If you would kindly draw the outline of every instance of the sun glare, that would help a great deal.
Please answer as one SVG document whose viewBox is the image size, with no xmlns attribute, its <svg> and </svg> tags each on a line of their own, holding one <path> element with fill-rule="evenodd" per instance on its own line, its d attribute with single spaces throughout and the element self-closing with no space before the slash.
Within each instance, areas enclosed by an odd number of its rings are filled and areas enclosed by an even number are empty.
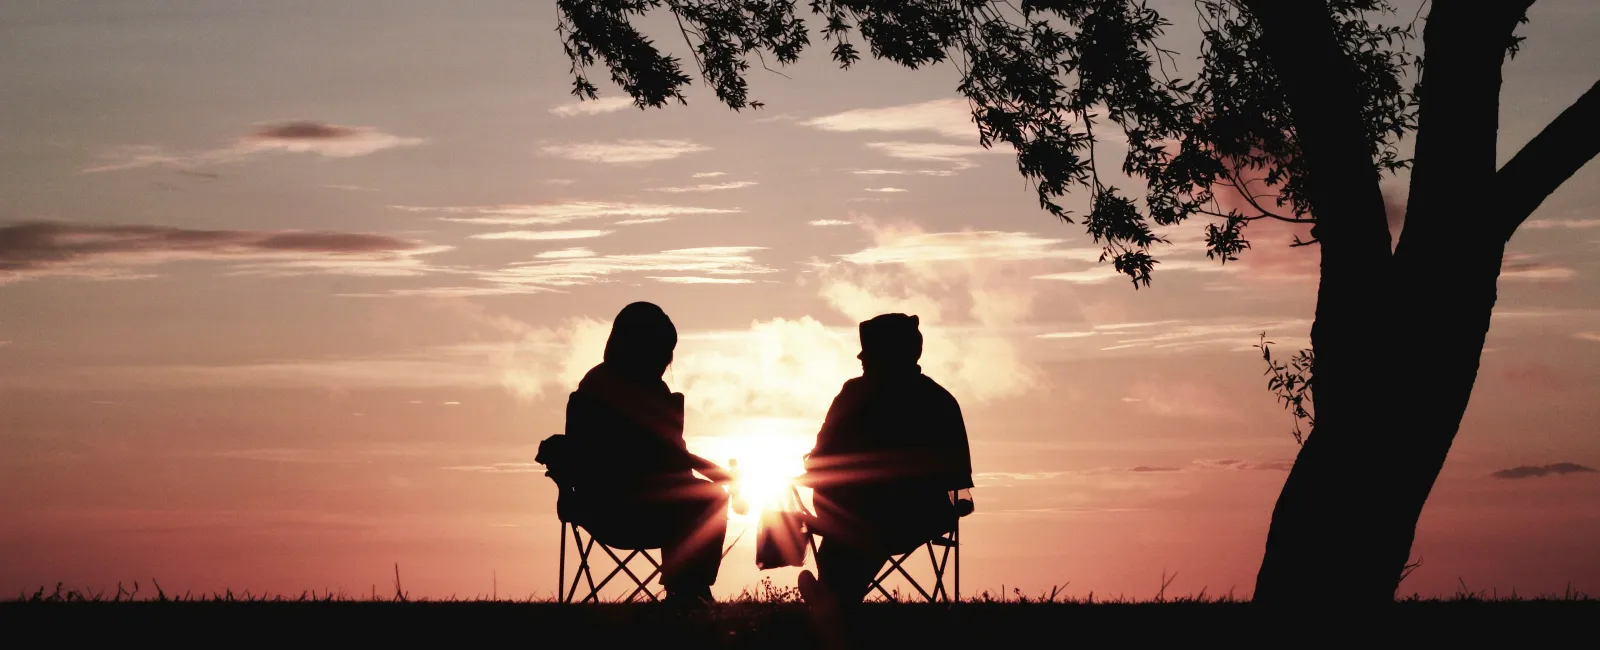
<svg viewBox="0 0 1600 650">
<path fill-rule="evenodd" d="M 738 421 L 726 434 L 699 439 L 696 452 L 734 471 L 737 476 L 733 488 L 736 496 L 747 504 L 744 514 L 732 513 L 735 518 L 757 519 L 764 509 L 784 507 L 789 497 L 793 478 L 803 473 L 803 457 L 813 445 L 815 432 L 806 429 L 807 423 L 792 420 L 752 418 Z"/>
</svg>

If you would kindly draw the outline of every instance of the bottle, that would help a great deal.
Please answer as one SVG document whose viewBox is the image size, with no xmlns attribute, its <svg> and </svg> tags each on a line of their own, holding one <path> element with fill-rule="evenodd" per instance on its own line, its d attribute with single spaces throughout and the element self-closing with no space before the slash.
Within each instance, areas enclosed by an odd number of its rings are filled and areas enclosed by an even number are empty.
<svg viewBox="0 0 1600 650">
<path fill-rule="evenodd" d="M 729 465 L 729 471 L 732 478 L 729 488 L 733 511 L 738 515 L 745 515 L 748 509 L 748 505 L 745 498 L 740 489 L 739 471 L 736 458 L 730 458 Z"/>
<path fill-rule="evenodd" d="M 975 507 L 970 488 L 964 488 L 959 490 L 949 492 L 949 496 L 956 511 L 958 517 L 964 517 L 974 512 Z"/>
</svg>

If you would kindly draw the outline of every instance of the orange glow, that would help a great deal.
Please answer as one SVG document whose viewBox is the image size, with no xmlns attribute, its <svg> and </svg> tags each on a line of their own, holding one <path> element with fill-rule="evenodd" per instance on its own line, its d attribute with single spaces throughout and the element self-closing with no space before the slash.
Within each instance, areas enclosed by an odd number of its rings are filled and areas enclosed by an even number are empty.
<svg viewBox="0 0 1600 650">
<path fill-rule="evenodd" d="M 727 434 L 696 439 L 690 446 L 701 447 L 695 451 L 728 468 L 730 459 L 736 461 L 737 471 L 735 489 L 749 506 L 744 514 L 732 513 L 734 519 L 757 520 L 764 509 L 782 507 L 789 495 L 793 479 L 803 472 L 803 457 L 810 449 L 814 441 L 814 433 L 803 428 L 807 423 L 775 418 L 748 418 L 737 421 Z"/>
</svg>

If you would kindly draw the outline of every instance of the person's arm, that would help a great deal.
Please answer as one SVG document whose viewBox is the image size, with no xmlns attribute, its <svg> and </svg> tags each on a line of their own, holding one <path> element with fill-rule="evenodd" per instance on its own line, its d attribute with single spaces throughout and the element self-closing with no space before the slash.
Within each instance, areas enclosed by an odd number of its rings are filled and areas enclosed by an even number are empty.
<svg viewBox="0 0 1600 650">
<path fill-rule="evenodd" d="M 812 449 L 805 457 L 803 465 L 805 473 L 793 480 L 798 484 L 813 487 L 827 481 L 830 469 L 829 465 L 835 461 L 833 457 L 837 447 L 839 431 L 844 414 L 849 388 L 848 384 L 831 403 Z"/>
<path fill-rule="evenodd" d="M 949 427 L 945 441 L 946 445 L 943 467 L 948 485 L 946 489 L 955 490 L 974 488 L 970 444 L 959 404 L 952 396 L 947 395 L 948 403 L 946 419 Z"/>
<path fill-rule="evenodd" d="M 688 456 L 693 469 L 715 483 L 727 483 L 733 480 L 730 473 L 714 462 L 689 452 L 685 452 Z"/>
</svg>

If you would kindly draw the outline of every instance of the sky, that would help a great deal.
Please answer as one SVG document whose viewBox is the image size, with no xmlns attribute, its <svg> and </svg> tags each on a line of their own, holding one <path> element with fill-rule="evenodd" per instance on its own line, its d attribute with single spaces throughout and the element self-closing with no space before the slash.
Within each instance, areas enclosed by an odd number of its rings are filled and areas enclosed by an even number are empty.
<svg viewBox="0 0 1600 650">
<path fill-rule="evenodd" d="M 767 107 L 735 114 L 692 85 L 688 105 L 641 112 L 605 83 L 599 101 L 575 102 L 548 2 L 292 1 L 19 1 L 0 4 L 0 355 L 0 594 L 157 581 L 167 591 L 392 593 L 396 566 L 411 597 L 547 597 L 555 590 L 558 534 L 553 485 L 533 460 L 539 440 L 561 431 L 565 396 L 600 355 L 611 317 L 632 300 L 661 304 L 681 333 L 668 385 L 686 394 L 690 449 L 765 474 L 792 472 L 842 382 L 858 374 L 856 323 L 881 312 L 917 313 L 927 339 L 922 368 L 960 400 L 972 444 L 977 512 L 962 521 L 962 589 L 1148 598 L 1175 573 L 1166 593 L 1250 594 L 1274 501 L 1296 451 L 1291 418 L 1267 391 L 1257 342 L 1263 333 L 1283 354 L 1308 345 L 1317 258 L 1284 228 L 1252 227 L 1253 249 L 1225 267 L 1204 259 L 1198 222 L 1170 230 L 1152 286 L 1136 289 L 1095 260 L 1100 252 L 1081 228 L 1044 214 L 1008 151 L 980 148 L 950 65 L 911 71 L 872 61 L 841 73 L 819 48 L 781 73 L 752 72 L 752 96 Z M 1600 167 L 1591 164 L 1551 195 L 1511 242 L 1474 399 L 1420 525 L 1404 593 L 1600 591 L 1600 325 Z M 1600 76 L 1600 8 L 1583 0 L 1542 0 L 1532 8 L 1523 51 L 1505 67 L 1500 160 L 1505 160 Z M 756 570 L 753 518 L 733 517 L 717 595 L 793 584 L 796 569 Z M 1190 3 L 1152 2 L 1174 19 L 1171 38 L 1194 53 Z M 1403 198 L 1403 176 L 1384 185 Z"/>
</svg>

